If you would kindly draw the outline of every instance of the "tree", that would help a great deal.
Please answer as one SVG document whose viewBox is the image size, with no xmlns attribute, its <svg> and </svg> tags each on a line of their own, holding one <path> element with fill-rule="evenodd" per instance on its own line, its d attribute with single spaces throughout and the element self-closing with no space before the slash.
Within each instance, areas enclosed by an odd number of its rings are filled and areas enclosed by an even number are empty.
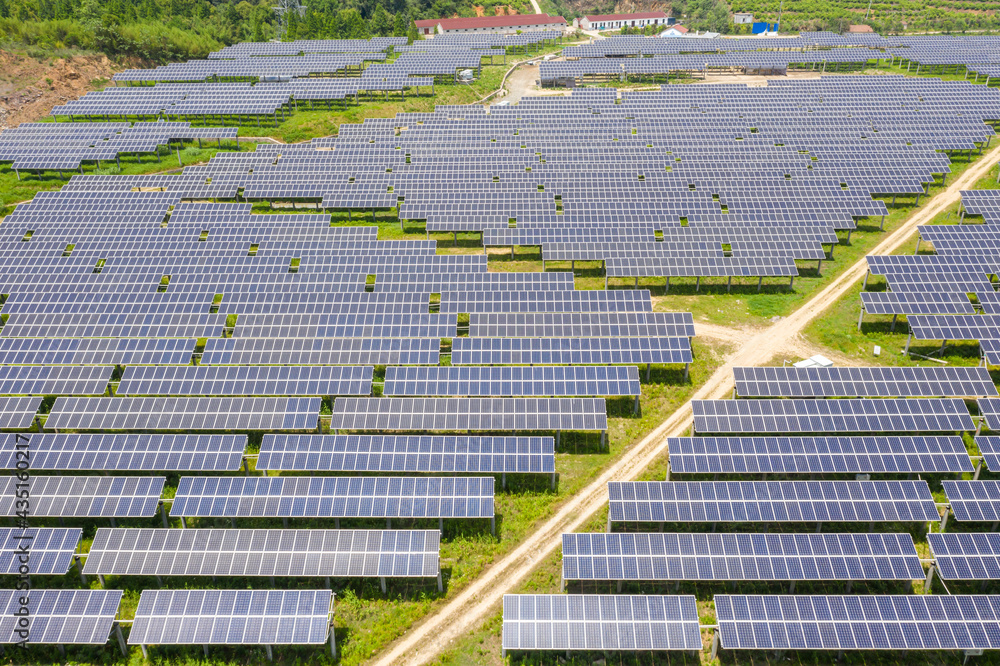
<svg viewBox="0 0 1000 666">
<path fill-rule="evenodd" d="M 409 27 L 407 33 L 407 39 L 409 45 L 421 38 L 413 20 L 409 20 Z"/>
<path fill-rule="evenodd" d="M 371 31 L 376 36 L 385 36 L 389 34 L 391 27 L 390 17 L 382 5 L 377 5 L 371 17 Z"/>
<path fill-rule="evenodd" d="M 402 37 L 406 36 L 407 30 L 408 17 L 404 16 L 403 12 L 399 12 L 395 14 L 393 24 L 393 36 L 398 37 Z"/>
</svg>

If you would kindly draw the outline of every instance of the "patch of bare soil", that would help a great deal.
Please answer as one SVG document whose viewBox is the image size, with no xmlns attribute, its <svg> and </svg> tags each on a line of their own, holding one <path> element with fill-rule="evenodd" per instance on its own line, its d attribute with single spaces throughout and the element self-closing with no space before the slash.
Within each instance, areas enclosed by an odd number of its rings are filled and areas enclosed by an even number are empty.
<svg viewBox="0 0 1000 666">
<path fill-rule="evenodd" d="M 127 63 L 114 63 L 103 55 L 78 56 L 67 58 L 37 59 L 21 54 L 0 50 L 0 129 L 15 127 L 21 123 L 36 121 L 48 116 L 53 107 L 80 97 L 89 91 L 105 87 L 113 74 L 129 67 Z"/>
</svg>

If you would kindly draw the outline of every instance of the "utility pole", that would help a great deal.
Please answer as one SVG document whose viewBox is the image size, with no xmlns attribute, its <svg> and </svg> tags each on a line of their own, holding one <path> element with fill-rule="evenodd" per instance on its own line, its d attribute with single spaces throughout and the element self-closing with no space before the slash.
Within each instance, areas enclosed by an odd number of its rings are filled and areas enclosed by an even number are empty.
<svg viewBox="0 0 1000 666">
<path fill-rule="evenodd" d="M 780 30 L 781 22 L 781 17 L 783 5 L 783 0 L 779 3 L 779 10 L 776 33 L 781 31 Z"/>
<path fill-rule="evenodd" d="M 869 3 L 868 8 L 866 11 L 865 19 L 866 21 L 868 20 L 871 7 L 872 3 L 872 0 L 870 0 Z"/>
<path fill-rule="evenodd" d="M 279 39 L 283 39 L 287 35 L 288 23 L 287 15 L 291 12 L 297 12 L 300 18 L 305 14 L 306 7 L 300 4 L 298 0 L 278 0 L 278 4 L 272 8 L 278 15 L 280 20 L 280 35 Z"/>
</svg>

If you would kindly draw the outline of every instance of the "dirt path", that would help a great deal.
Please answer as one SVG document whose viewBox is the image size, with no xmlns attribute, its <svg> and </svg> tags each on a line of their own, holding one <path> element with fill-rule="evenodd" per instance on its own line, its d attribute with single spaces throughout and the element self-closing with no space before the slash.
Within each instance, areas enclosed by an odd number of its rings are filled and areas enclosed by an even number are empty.
<svg viewBox="0 0 1000 666">
<path fill-rule="evenodd" d="M 373 662 L 379 666 L 426 663 L 461 637 L 476 629 L 501 600 L 503 595 L 523 580 L 539 562 L 551 555 L 561 544 L 561 533 L 575 531 L 608 504 L 607 482 L 624 481 L 637 477 L 657 458 L 667 451 L 666 437 L 681 436 L 692 425 L 691 405 L 687 402 L 594 481 L 560 506 L 556 514 L 437 612 L 429 616 Z M 868 270 L 863 257 L 791 315 L 757 333 L 726 359 L 724 363 L 694 395 L 691 399 L 714 399 L 728 397 L 732 390 L 732 367 L 757 365 L 767 362 L 795 341 L 806 326 L 850 290 Z M 872 254 L 887 254 L 908 240 L 917 225 L 927 222 L 938 213 L 959 200 L 961 190 L 970 186 L 983 177 L 1000 157 L 999 145 L 948 187 L 929 201 L 900 227 L 873 249 Z"/>
<path fill-rule="evenodd" d="M 535 14 L 541 14 L 544 12 L 542 12 L 538 3 L 537 0 L 530 0 Z"/>
</svg>

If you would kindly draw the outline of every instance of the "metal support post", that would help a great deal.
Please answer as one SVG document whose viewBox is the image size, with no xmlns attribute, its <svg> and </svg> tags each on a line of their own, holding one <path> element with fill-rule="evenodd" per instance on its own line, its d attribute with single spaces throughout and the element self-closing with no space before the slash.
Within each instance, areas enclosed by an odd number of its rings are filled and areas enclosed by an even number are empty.
<svg viewBox="0 0 1000 666">
<path fill-rule="evenodd" d="M 115 621 L 114 625 L 114 629 L 115 635 L 118 641 L 123 656 L 127 657 L 128 653 L 127 646 L 120 627 L 119 623 Z"/>
</svg>

